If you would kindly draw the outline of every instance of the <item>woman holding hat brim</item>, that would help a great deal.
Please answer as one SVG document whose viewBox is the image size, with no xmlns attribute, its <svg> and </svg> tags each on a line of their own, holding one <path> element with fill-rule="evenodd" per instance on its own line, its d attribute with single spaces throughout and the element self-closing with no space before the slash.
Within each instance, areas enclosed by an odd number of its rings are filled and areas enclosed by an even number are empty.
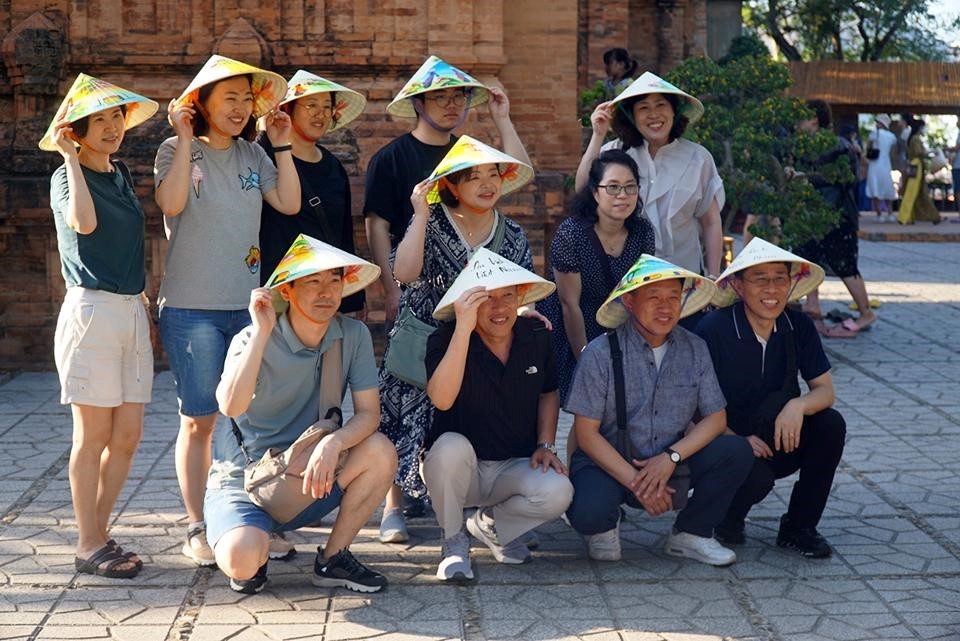
<svg viewBox="0 0 960 641">
<path fill-rule="evenodd" d="M 518 189 L 532 179 L 533 171 L 528 165 L 467 136 L 462 136 L 429 178 L 416 185 L 410 198 L 415 214 L 396 252 L 393 273 L 398 281 L 407 285 L 401 298 L 399 324 L 407 312 L 429 327 L 440 325 L 432 315 L 438 303 L 477 249 L 483 246 L 532 272 L 532 255 L 523 228 L 496 210 L 496 205 L 502 195 Z M 425 488 L 419 473 L 419 457 L 425 431 L 432 420 L 432 406 L 423 388 L 399 378 L 384 366 L 380 370 L 381 396 L 381 429 L 397 446 L 399 461 L 396 486 L 388 496 L 381 529 L 381 541 L 392 542 L 406 541 L 407 535 L 402 513 L 400 487 L 414 497 L 424 496 Z M 389 343 L 383 361 L 388 361 L 391 348 Z"/>
<path fill-rule="evenodd" d="M 277 211 L 265 200 L 263 204 L 260 230 L 261 266 L 261 282 L 265 283 L 293 241 L 302 233 L 355 254 L 350 185 L 346 171 L 338 158 L 319 142 L 322 138 L 352 121 L 362 113 L 366 102 L 362 95 L 336 83 L 301 69 L 289 80 L 287 93 L 278 108 L 290 116 L 292 131 L 291 139 L 293 159 L 301 185 L 301 205 L 298 215 L 290 216 Z M 344 313 L 360 312 L 365 317 L 365 292 L 361 290 L 342 300 L 340 311 Z M 261 131 L 255 139 L 266 151 L 271 160 L 275 160 L 274 150 L 265 131 Z"/>
<path fill-rule="evenodd" d="M 80 73 L 40 144 L 41 149 L 59 152 L 65 162 L 52 174 L 50 198 L 56 225 L 60 258 L 67 291 L 58 320 L 55 341 L 55 359 L 62 386 L 61 403 L 71 404 L 74 432 L 69 469 L 70 486 L 78 533 L 75 564 L 77 572 L 113 578 L 131 578 L 139 572 L 143 564 L 134 552 L 125 553 L 108 534 L 109 517 L 130 469 L 143 429 L 144 404 L 151 400 L 153 361 L 145 285 L 144 246 L 144 215 L 125 164 L 110 158 L 120 149 L 126 130 L 147 120 L 159 109 L 156 102 L 95 78 Z"/>
<path fill-rule="evenodd" d="M 155 161 L 156 201 L 161 209 L 169 241 L 160 293 L 160 332 L 177 386 L 181 418 L 176 450 L 176 468 L 189 522 L 183 553 L 200 565 L 213 565 L 214 555 L 204 538 L 203 495 L 210 459 L 211 437 L 219 409 L 214 395 L 232 336 L 249 324 L 249 292 L 260 285 L 259 231 L 262 202 L 292 216 L 300 210 L 300 184 L 290 152 L 290 117 L 273 109 L 286 93 L 286 82 L 281 76 L 222 56 L 212 56 L 179 98 L 170 103 L 167 117 L 176 135 L 162 142 Z M 265 116 L 266 132 L 277 154 L 276 168 L 261 147 L 249 142 L 259 116 Z"/>
<path fill-rule="evenodd" d="M 593 135 L 577 169 L 576 186 L 579 191 L 586 183 L 591 163 L 603 150 L 623 149 L 637 162 L 640 173 L 640 198 L 646 215 L 656 231 L 656 255 L 687 270 L 710 276 L 719 273 L 722 251 L 722 222 L 720 213 L 725 201 L 725 192 L 713 158 L 705 148 L 681 137 L 686 127 L 696 122 L 705 112 L 700 101 L 647 71 L 615 99 L 598 105 L 591 117 Z M 619 138 L 604 145 L 604 139 L 611 127 Z"/>
</svg>

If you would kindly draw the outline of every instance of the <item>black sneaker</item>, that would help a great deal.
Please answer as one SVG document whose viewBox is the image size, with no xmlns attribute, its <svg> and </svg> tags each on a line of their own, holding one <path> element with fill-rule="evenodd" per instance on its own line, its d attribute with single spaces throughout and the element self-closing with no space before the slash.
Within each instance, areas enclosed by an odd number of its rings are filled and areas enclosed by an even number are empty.
<svg viewBox="0 0 960 641">
<path fill-rule="evenodd" d="M 832 554 L 832 549 L 823 536 L 813 527 L 794 528 L 790 526 L 788 517 L 784 515 L 781 520 L 776 542 L 779 547 L 793 549 L 799 552 L 802 556 L 810 558 L 829 558 Z"/>
<path fill-rule="evenodd" d="M 427 512 L 427 501 L 425 497 L 416 498 L 405 494 L 403 497 L 403 515 L 407 518 L 415 518 L 424 517 Z"/>
<path fill-rule="evenodd" d="M 726 545 L 739 545 L 745 543 L 745 526 L 743 521 L 736 522 L 725 518 L 714 529 L 714 537 L 720 542 Z"/>
<path fill-rule="evenodd" d="M 233 591 L 244 594 L 256 594 L 262 591 L 267 583 L 267 563 L 263 564 L 252 578 L 244 580 L 230 579 L 230 587 Z"/>
<path fill-rule="evenodd" d="M 377 592 L 387 585 L 387 577 L 368 568 L 356 560 L 346 547 L 323 564 L 322 549 L 318 547 L 318 553 L 315 560 L 312 584 L 318 587 L 344 587 L 350 590 L 367 593 Z"/>
</svg>

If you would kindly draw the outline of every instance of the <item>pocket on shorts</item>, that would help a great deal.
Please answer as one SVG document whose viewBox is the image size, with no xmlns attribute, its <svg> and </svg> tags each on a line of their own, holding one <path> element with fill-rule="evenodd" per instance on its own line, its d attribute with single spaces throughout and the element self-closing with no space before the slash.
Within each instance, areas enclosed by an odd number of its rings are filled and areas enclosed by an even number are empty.
<svg viewBox="0 0 960 641">
<path fill-rule="evenodd" d="M 64 391 L 67 396 L 82 395 L 86 395 L 90 387 L 90 368 L 81 365 L 73 364 L 70 368 L 69 372 L 64 383 Z"/>
</svg>

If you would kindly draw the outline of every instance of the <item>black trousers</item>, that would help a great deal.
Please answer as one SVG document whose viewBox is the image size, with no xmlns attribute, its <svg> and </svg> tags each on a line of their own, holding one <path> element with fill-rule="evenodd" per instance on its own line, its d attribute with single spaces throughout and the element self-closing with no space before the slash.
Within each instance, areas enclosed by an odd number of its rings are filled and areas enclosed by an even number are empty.
<svg viewBox="0 0 960 641">
<path fill-rule="evenodd" d="M 799 480 L 794 484 L 787 513 L 791 526 L 799 528 L 816 527 L 823 513 L 843 451 L 846 433 L 845 421 L 840 413 L 830 407 L 815 414 L 804 418 L 799 447 L 789 454 L 775 451 L 771 459 L 755 458 L 752 470 L 735 495 L 727 512 L 726 522 L 742 522 L 753 505 L 763 500 L 773 488 L 776 480 L 790 475 L 799 470 Z"/>
</svg>

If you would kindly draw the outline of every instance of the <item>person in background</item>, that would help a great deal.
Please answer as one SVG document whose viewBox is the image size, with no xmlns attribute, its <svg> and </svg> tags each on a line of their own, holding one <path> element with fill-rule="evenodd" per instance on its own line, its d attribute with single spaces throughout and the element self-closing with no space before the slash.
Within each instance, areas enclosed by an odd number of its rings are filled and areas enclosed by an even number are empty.
<svg viewBox="0 0 960 641">
<path fill-rule="evenodd" d="M 606 100 L 611 100 L 631 84 L 635 76 L 638 66 L 638 62 L 630 57 L 629 52 L 623 48 L 611 48 L 604 52 L 603 59 L 606 76 L 604 80 L 604 96 Z"/>
<path fill-rule="evenodd" d="M 908 225 L 918 221 L 927 221 L 938 224 L 942 221 L 942 217 L 933 202 L 926 183 L 926 172 L 929 166 L 927 159 L 927 150 L 923 139 L 926 129 L 926 123 L 922 120 L 914 120 L 911 134 L 908 144 L 908 155 L 909 163 L 906 173 L 906 180 L 897 220 L 902 225 Z"/>
<path fill-rule="evenodd" d="M 866 194 L 870 198 L 872 207 L 877 216 L 877 222 L 894 222 L 895 218 L 892 211 L 892 203 L 896 198 L 896 192 L 892 177 L 891 153 L 895 151 L 897 143 L 896 135 L 889 130 L 891 119 L 887 114 L 881 114 L 876 117 L 876 129 L 869 134 L 867 145 L 867 160 L 868 164 Z"/>
</svg>

